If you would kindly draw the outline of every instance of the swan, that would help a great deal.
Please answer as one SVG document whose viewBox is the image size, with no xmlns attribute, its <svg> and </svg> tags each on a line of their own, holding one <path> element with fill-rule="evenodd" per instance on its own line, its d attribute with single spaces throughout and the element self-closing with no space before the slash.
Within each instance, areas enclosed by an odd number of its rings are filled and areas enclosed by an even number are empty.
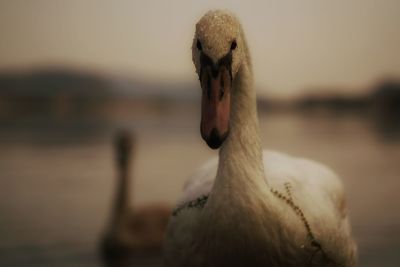
<svg viewBox="0 0 400 267">
<path fill-rule="evenodd" d="M 219 157 L 208 162 L 193 174 L 185 183 L 183 193 L 169 220 L 164 247 L 164 258 L 166 266 L 184 266 L 188 267 L 207 266 L 285 266 L 355 266 L 357 257 L 356 243 L 352 237 L 342 183 L 333 171 L 321 164 L 304 158 L 298 158 L 278 152 L 262 150 L 256 104 L 256 96 L 253 84 L 253 75 L 250 55 L 242 27 L 236 16 L 227 11 L 216 10 L 207 12 L 197 23 L 192 46 L 192 57 L 202 90 L 200 131 L 202 137 L 210 148 L 219 150 Z"/>
<path fill-rule="evenodd" d="M 111 215 L 111 220 L 101 241 L 100 249 L 103 259 L 114 266 L 118 262 L 133 255 L 144 254 L 150 252 L 154 252 L 161 251 L 165 231 L 171 211 L 167 205 L 159 204 L 151 204 L 133 209 L 130 206 L 130 201 L 129 188 L 130 180 L 129 171 L 130 173 L 129 162 L 134 150 L 134 139 L 129 131 L 125 130 L 117 134 L 115 145 L 116 157 L 116 164 L 118 172 L 117 183 L 117 190 L 114 199 Z"/>
</svg>

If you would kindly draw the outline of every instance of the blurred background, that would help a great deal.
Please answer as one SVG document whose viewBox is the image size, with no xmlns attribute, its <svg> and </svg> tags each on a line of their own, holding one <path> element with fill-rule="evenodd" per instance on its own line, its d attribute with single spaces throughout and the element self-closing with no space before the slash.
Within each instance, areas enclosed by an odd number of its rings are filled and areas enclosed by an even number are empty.
<svg viewBox="0 0 400 267">
<path fill-rule="evenodd" d="M 117 183 L 117 172 L 113 146 L 116 133 L 123 128 L 135 134 L 134 157 L 129 171 L 132 180 L 129 186 L 132 209 L 151 203 L 174 205 L 186 177 L 205 161 L 216 154 L 202 142 L 199 131 L 200 86 L 191 61 L 191 45 L 196 21 L 210 8 L 224 8 L 233 11 L 242 21 L 252 55 L 264 147 L 321 161 L 331 167 L 341 176 L 346 187 L 351 219 L 360 254 L 360 266 L 400 266 L 400 214 L 398 209 L 400 184 L 400 2 L 396 0 L 374 1 L 289 1 L 285 0 L 257 1 L 121 1 L 1 0 L 0 8 L 0 266 L 102 266 L 98 245 L 110 219 Z M 159 262 L 141 264 L 158 266 Z"/>
</svg>

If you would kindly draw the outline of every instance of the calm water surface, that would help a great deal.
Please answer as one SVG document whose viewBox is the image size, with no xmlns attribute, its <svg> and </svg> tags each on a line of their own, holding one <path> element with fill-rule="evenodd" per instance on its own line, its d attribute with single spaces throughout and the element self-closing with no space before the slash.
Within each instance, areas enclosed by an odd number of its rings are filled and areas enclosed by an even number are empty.
<svg viewBox="0 0 400 267">
<path fill-rule="evenodd" d="M 208 149 L 201 140 L 198 128 L 198 118 L 196 113 L 168 112 L 162 115 L 156 114 L 117 120 L 105 130 L 93 131 L 88 135 L 72 134 L 68 131 L 45 128 L 24 128 L 1 130 L 0 142 L 0 266 L 102 266 L 97 253 L 97 243 L 107 221 L 115 182 L 114 175 L 112 138 L 114 129 L 124 126 L 135 130 L 138 141 L 132 174 L 134 181 L 132 185 L 132 205 L 140 205 L 151 202 L 165 202 L 173 204 L 179 195 L 184 179 L 203 162 L 217 153 Z M 288 114 L 261 115 L 261 124 L 264 147 L 314 159 L 323 162 L 334 169 L 342 178 L 346 187 L 354 234 L 360 246 L 360 266 L 374 266 L 381 267 L 400 266 L 400 214 L 398 206 L 400 202 L 400 142 L 395 138 L 388 138 L 373 127 L 370 122 L 352 116 L 312 116 Z"/>
</svg>

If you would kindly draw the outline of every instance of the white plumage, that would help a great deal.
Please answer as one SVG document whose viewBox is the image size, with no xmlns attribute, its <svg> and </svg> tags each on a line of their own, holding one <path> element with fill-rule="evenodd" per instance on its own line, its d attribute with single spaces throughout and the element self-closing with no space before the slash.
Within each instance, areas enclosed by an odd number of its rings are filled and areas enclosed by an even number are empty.
<svg viewBox="0 0 400 267">
<path fill-rule="evenodd" d="M 266 180 L 270 186 L 283 192 L 286 190 L 284 184 L 289 183 L 294 187 L 293 194 L 300 194 L 299 190 L 304 191 L 308 191 L 315 192 L 308 198 L 313 198 L 313 201 L 326 201 L 328 196 L 330 201 L 337 202 L 345 199 L 343 187 L 341 182 L 332 170 L 319 163 L 309 159 L 292 157 L 286 154 L 275 151 L 267 150 L 263 150 L 263 162 Z M 196 199 L 204 195 L 208 195 L 211 191 L 217 173 L 218 163 L 218 158 L 216 157 L 207 162 L 192 174 L 185 182 L 183 193 L 178 202 L 178 206 Z M 345 208 L 345 206 L 339 205 L 340 209 Z M 343 214 L 345 214 L 345 210 L 342 210 Z M 316 195 L 319 191 L 320 194 Z"/>
<path fill-rule="evenodd" d="M 262 151 L 253 85 L 250 57 L 242 29 L 237 19 L 229 13 L 222 11 L 214 11 L 206 14 L 197 24 L 194 42 L 203 42 L 202 51 L 193 44 L 193 58 L 198 74 L 202 73 L 201 53 L 205 53 L 216 62 L 226 51 L 233 39 L 237 44 L 237 50 L 233 51 L 232 66 L 231 109 L 229 119 L 230 128 L 228 137 L 223 143 L 219 152 L 219 158 L 212 159 L 192 175 L 185 184 L 183 194 L 169 222 L 165 245 L 165 258 L 167 266 L 297 266 L 354 266 L 356 262 L 356 245 L 352 238 L 342 183 L 330 169 L 316 162 L 306 159 L 293 157 L 273 151 Z"/>
</svg>

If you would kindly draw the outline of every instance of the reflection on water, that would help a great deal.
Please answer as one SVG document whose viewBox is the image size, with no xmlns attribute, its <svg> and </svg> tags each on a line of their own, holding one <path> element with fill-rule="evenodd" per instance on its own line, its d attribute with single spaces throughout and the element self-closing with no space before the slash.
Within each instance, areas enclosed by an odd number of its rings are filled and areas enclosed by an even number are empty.
<svg viewBox="0 0 400 267">
<path fill-rule="evenodd" d="M 196 167 L 215 154 L 202 143 L 198 130 L 198 118 L 196 112 L 166 112 L 163 116 L 155 115 L 128 117 L 104 128 L 95 125 L 83 124 L 78 134 L 65 128 L 61 130 L 50 127 L 1 129 L 0 138 L 0 266 L 101 266 L 97 251 L 97 243 L 106 225 L 115 186 L 112 144 L 112 135 L 115 129 L 121 126 L 134 128 L 137 134 L 138 144 L 136 158 L 132 172 L 134 180 L 131 188 L 134 206 L 156 201 L 174 203 L 180 192 L 184 180 Z M 261 120 L 262 136 L 265 147 L 315 159 L 325 163 L 337 171 L 342 178 L 346 187 L 354 233 L 360 247 L 360 266 L 398 266 L 400 261 L 400 214 L 395 203 L 399 203 L 400 143 L 396 138 L 380 138 L 384 136 L 395 136 L 384 127 L 384 133 L 375 131 L 375 126 L 357 117 L 345 116 L 311 116 L 283 113 L 262 115 Z M 141 263 L 145 266 L 158 266 L 160 261 Z"/>
</svg>

